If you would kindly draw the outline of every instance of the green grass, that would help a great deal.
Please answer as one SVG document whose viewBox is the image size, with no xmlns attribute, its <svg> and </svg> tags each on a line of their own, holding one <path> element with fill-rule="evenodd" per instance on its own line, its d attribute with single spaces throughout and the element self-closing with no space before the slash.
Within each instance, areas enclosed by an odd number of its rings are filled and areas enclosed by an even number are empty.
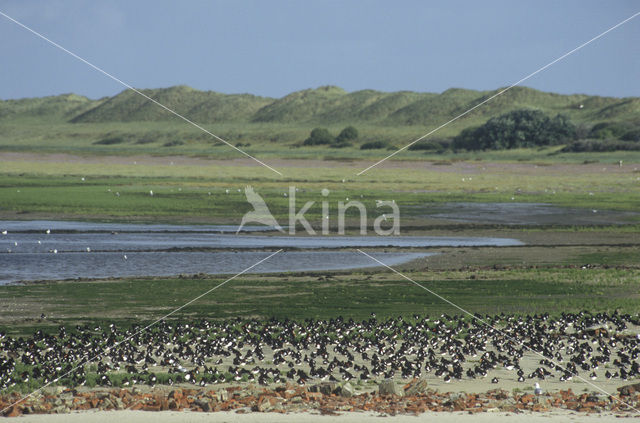
<svg viewBox="0 0 640 423">
<path fill-rule="evenodd" d="M 81 124 L 34 122 L 0 122 L 0 151 L 51 153 L 66 153 L 80 155 L 110 155 L 125 156 L 147 154 L 159 156 L 180 155 L 218 159 L 230 159 L 245 158 L 242 154 L 223 143 L 185 123 L 179 122 L 120 122 Z M 243 151 L 262 159 L 319 159 L 376 161 L 390 154 L 389 150 L 361 150 L 361 144 L 382 141 L 397 148 L 403 147 L 434 128 L 430 126 L 390 126 L 365 123 L 356 125 L 361 136 L 353 146 L 342 148 L 332 148 L 325 146 L 301 146 L 302 142 L 316 125 L 300 123 L 233 123 L 204 124 L 205 128 L 233 145 L 241 143 Z M 469 160 L 554 163 L 568 163 L 598 162 L 605 164 L 614 164 L 621 160 L 630 163 L 640 163 L 640 152 L 572 153 L 557 153 L 563 146 L 550 148 L 505 150 L 455 153 L 449 151 L 442 153 L 405 150 L 394 156 L 393 160 L 427 160 L 444 162 L 455 160 Z M 435 137 L 454 136 L 466 125 L 452 125 L 438 132 Z M 336 136 L 350 122 L 325 126 Z M 122 138 L 122 142 L 104 145 L 103 139 Z"/>
<path fill-rule="evenodd" d="M 357 319 L 367 319 L 373 311 L 380 317 L 409 316 L 416 314 L 438 315 L 442 313 L 461 314 L 459 310 L 407 281 L 387 273 L 356 273 L 349 275 L 337 275 L 329 281 L 310 276 L 285 275 L 263 277 L 247 276 L 234 280 L 171 316 L 181 321 L 192 319 L 266 318 L 271 317 L 297 319 L 313 318 L 324 319 L 340 316 Z M 585 310 L 596 311 L 622 310 L 636 313 L 640 292 L 637 284 L 639 269 L 570 269 L 542 268 L 535 269 L 425 272 L 407 272 L 408 276 L 440 295 L 472 313 L 553 313 Z M 12 333 L 24 333 L 36 328 L 66 324 L 72 326 L 80 322 L 99 324 L 107 321 L 125 325 L 151 321 L 218 285 L 225 279 L 217 278 L 207 279 L 140 278 L 111 281 L 64 282 L 21 286 L 0 286 L 0 293 L 6 304 L 29 304 L 32 316 L 18 321 L 5 311 L 2 316 L 0 329 Z M 46 321 L 37 321 L 41 312 L 47 316 Z"/>
<path fill-rule="evenodd" d="M 564 166 L 496 166 L 492 163 L 475 162 L 463 163 L 462 167 L 438 166 L 417 171 L 411 167 L 392 169 L 377 169 L 358 177 L 350 167 L 283 167 L 283 178 L 261 166 L 250 167 L 220 164 L 210 165 L 171 165 L 169 161 L 151 164 L 124 162 L 100 166 L 87 161 L 72 162 L 46 162 L 19 160 L 3 162 L 0 171 L 0 215 L 27 219 L 35 215 L 47 215 L 58 218 L 86 218 L 108 220 L 149 220 L 235 223 L 251 207 L 246 201 L 243 188 L 250 184 L 263 197 L 277 219 L 287 221 L 289 198 L 285 197 L 291 185 L 301 189 L 295 196 L 298 211 L 307 200 L 316 202 L 305 216 L 317 220 L 321 218 L 321 201 L 328 201 L 331 215 L 337 216 L 338 201 L 357 200 L 364 203 L 372 218 L 388 210 L 376 209 L 376 200 L 395 200 L 401 209 L 401 216 L 413 225 L 421 224 L 425 208 L 446 202 L 502 202 L 549 203 L 559 206 L 601 210 L 640 211 L 640 174 L 627 167 L 573 166 L 569 172 Z M 324 187 L 331 191 L 326 199 L 319 194 Z M 356 216 L 355 208 L 346 214 Z"/>
</svg>

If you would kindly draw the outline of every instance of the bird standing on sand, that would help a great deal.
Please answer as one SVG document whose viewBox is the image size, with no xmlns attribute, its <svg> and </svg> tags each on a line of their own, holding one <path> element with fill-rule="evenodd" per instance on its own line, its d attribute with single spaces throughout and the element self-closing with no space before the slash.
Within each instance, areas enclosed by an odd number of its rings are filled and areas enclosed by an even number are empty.
<svg viewBox="0 0 640 423">
<path fill-rule="evenodd" d="M 534 391 L 535 395 L 539 395 L 542 394 L 542 390 L 538 382 L 535 383 Z"/>
</svg>

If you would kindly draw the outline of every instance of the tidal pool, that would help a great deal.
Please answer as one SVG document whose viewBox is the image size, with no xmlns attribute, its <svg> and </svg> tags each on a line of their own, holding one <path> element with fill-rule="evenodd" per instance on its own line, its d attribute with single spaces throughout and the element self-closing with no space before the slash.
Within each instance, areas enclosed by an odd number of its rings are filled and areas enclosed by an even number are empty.
<svg viewBox="0 0 640 423">
<path fill-rule="evenodd" d="M 7 231 L 6 235 L 0 234 L 0 284 L 22 281 L 141 276 L 170 276 L 186 273 L 235 274 L 254 264 L 278 249 L 286 250 L 252 269 L 253 273 L 336 270 L 375 267 L 378 263 L 355 251 L 330 251 L 342 248 L 409 247 L 515 246 L 523 244 L 516 239 L 480 237 L 441 237 L 407 236 L 401 237 L 363 236 L 303 236 L 231 234 L 228 226 L 205 226 L 96 224 L 81 222 L 6 222 L 0 222 L 0 231 Z M 376 252 L 376 257 L 388 265 L 395 265 L 433 254 L 426 252 Z"/>
</svg>

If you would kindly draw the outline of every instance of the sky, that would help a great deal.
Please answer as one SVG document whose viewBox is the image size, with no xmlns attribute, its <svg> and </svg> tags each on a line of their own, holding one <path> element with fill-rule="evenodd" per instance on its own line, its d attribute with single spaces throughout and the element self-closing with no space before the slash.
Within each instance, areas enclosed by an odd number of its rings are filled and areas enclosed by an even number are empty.
<svg viewBox="0 0 640 423">
<path fill-rule="evenodd" d="M 360 90 L 441 92 L 452 87 L 485 90 L 508 86 L 639 11 L 640 2 L 633 0 L 603 2 L 599 0 L 470 1 L 216 1 L 110 0 L 0 0 L 1 11 L 125 82 L 138 88 L 157 88 L 183 84 L 201 90 L 280 97 L 294 91 L 326 85 L 337 85 L 350 92 Z M 124 87 L 0 15 L 0 99 L 46 96 L 72 92 L 94 98 L 118 94 Z M 524 86 L 565 94 L 580 93 L 615 97 L 640 96 L 640 16 L 524 82 Z"/>
</svg>

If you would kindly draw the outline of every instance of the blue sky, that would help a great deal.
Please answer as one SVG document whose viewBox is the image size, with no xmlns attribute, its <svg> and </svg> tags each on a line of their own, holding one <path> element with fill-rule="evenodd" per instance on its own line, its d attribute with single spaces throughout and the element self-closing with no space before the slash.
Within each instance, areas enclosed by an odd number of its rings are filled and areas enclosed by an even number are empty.
<svg viewBox="0 0 640 423">
<path fill-rule="evenodd" d="M 174 2 L 151 0 L 97 2 L 93 0 L 0 0 L 0 10 L 137 88 L 153 88 L 184 84 L 198 89 L 279 97 L 296 90 L 325 85 L 337 85 L 349 91 L 364 89 L 440 92 L 452 87 L 487 90 L 507 86 L 640 10 L 640 2 L 634 1 L 406 1 L 196 1 Z M 125 88 L 0 16 L 0 99 L 21 98 L 73 92 L 95 98 L 116 94 Z M 546 91 L 617 96 L 640 96 L 640 16 L 523 84 Z"/>
</svg>

